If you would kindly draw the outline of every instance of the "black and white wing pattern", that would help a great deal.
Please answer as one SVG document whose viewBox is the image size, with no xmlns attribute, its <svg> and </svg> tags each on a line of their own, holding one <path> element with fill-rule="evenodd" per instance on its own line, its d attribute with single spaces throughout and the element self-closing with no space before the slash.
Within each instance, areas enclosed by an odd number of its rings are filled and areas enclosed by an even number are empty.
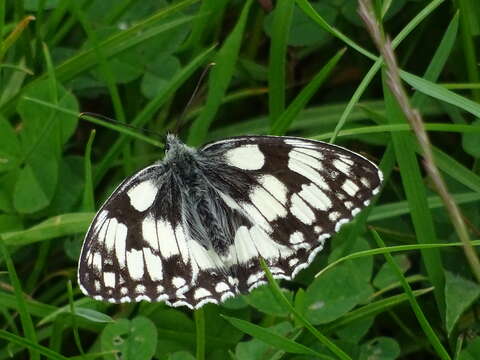
<svg viewBox="0 0 480 360">
<path fill-rule="evenodd" d="M 257 136 L 236 137 L 208 144 L 197 150 L 186 146 L 171 134 L 167 139 L 168 151 L 164 160 L 142 170 L 122 183 L 99 210 L 87 233 L 79 262 L 78 281 L 83 292 L 97 299 L 116 303 L 145 300 L 150 301 L 165 301 L 168 305 L 198 308 L 207 303 L 219 303 L 239 293 L 246 293 L 266 282 L 259 264 L 260 256 L 265 259 L 274 277 L 290 279 L 311 263 L 326 241 L 361 210 L 380 189 L 383 175 L 375 165 L 363 157 L 341 147 L 307 139 L 291 137 Z"/>
</svg>

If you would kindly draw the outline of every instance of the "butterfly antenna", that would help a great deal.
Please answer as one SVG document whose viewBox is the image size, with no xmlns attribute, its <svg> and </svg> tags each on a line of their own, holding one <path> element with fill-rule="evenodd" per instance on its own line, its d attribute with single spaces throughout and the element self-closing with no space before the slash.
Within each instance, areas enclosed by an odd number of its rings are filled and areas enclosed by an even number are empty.
<svg viewBox="0 0 480 360">
<path fill-rule="evenodd" d="M 177 118 L 176 124 L 174 130 L 174 134 L 179 134 L 183 120 L 185 119 L 187 111 L 190 107 L 193 102 L 196 98 L 204 79 L 206 75 L 212 67 L 216 65 L 216 63 L 214 62 L 210 62 L 204 69 L 201 74 L 193 92 L 184 109 L 182 113 L 178 119 Z"/>
<path fill-rule="evenodd" d="M 100 114 L 89 112 L 81 112 L 79 115 L 80 119 L 86 116 L 95 118 L 100 119 L 109 123 L 121 125 L 121 126 L 132 129 L 137 130 L 155 135 L 159 137 L 162 137 L 163 135 L 155 131 L 146 128 L 133 126 L 108 117 Z"/>
</svg>

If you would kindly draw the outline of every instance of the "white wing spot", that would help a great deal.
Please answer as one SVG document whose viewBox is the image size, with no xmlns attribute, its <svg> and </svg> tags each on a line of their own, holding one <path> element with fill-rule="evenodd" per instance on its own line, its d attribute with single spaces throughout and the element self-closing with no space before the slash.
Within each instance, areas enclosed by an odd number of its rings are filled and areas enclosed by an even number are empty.
<svg viewBox="0 0 480 360">
<path fill-rule="evenodd" d="M 337 221 L 340 218 L 341 214 L 340 212 L 331 212 L 328 216 L 329 220 L 331 220 L 333 222 Z"/>
<path fill-rule="evenodd" d="M 261 229 L 263 229 L 269 233 L 273 231 L 270 224 L 255 206 L 249 203 L 243 203 L 239 205 L 241 206 L 241 208 L 252 218 L 253 222 L 253 223 L 257 224 L 263 228 Z"/>
<path fill-rule="evenodd" d="M 143 250 L 132 249 L 126 253 L 127 266 L 130 276 L 134 280 L 141 280 L 143 276 L 144 272 Z"/>
<path fill-rule="evenodd" d="M 101 272 L 102 268 L 102 257 L 100 253 L 101 252 L 95 252 L 93 256 L 93 264 L 94 268 Z"/>
<path fill-rule="evenodd" d="M 347 179 L 342 186 L 342 188 L 345 192 L 351 196 L 353 196 L 358 192 L 359 188 L 358 186 L 349 179 Z"/>
<path fill-rule="evenodd" d="M 265 276 L 263 272 L 258 272 L 260 273 L 253 274 L 248 277 L 247 281 L 247 285 L 249 286 L 256 283 Z"/>
<path fill-rule="evenodd" d="M 261 186 L 256 186 L 250 196 L 250 200 L 268 221 L 272 222 L 278 217 L 285 217 L 287 214 L 285 207 L 279 202 L 267 191 Z"/>
<path fill-rule="evenodd" d="M 312 206 L 317 209 L 324 211 L 328 210 L 332 207 L 332 203 L 329 197 L 313 183 L 309 185 L 302 185 L 302 189 L 299 193 L 300 196 Z"/>
<path fill-rule="evenodd" d="M 348 201 L 344 203 L 344 205 L 347 209 L 351 209 L 354 205 L 353 202 L 349 201 Z"/>
<path fill-rule="evenodd" d="M 194 294 L 194 298 L 197 300 L 201 298 L 208 297 L 206 296 L 211 296 L 211 292 L 204 288 L 197 288 Z"/>
<path fill-rule="evenodd" d="M 123 287 L 120 289 L 120 293 L 123 295 L 126 295 L 128 293 L 128 289 L 127 287 Z"/>
<path fill-rule="evenodd" d="M 140 284 L 138 284 L 135 289 L 135 292 L 141 294 L 145 293 L 146 288 L 145 287 L 144 285 Z"/>
<path fill-rule="evenodd" d="M 101 287 L 100 281 L 96 280 L 94 282 L 94 286 L 96 291 L 100 291 Z"/>
<path fill-rule="evenodd" d="M 292 267 L 296 265 L 299 261 L 299 259 L 297 258 L 291 258 L 288 263 L 290 267 Z"/>
<path fill-rule="evenodd" d="M 104 272 L 103 274 L 103 278 L 105 286 L 110 288 L 114 288 L 116 283 L 115 278 L 115 273 L 111 272 Z"/>
<path fill-rule="evenodd" d="M 307 165 L 301 162 L 294 159 L 290 158 L 288 163 L 288 167 L 290 170 L 295 172 L 306 178 L 324 190 L 328 190 L 329 187 L 323 176 L 319 172 Z"/>
<path fill-rule="evenodd" d="M 234 243 L 234 251 L 236 252 L 237 258 L 238 263 L 243 264 L 248 262 L 253 259 L 258 258 L 258 252 L 253 243 L 251 237 L 249 230 L 246 226 L 240 226 L 237 230 L 235 234 Z"/>
<path fill-rule="evenodd" d="M 303 200 L 295 193 L 291 198 L 291 203 L 290 212 L 302 222 L 308 225 L 310 225 L 314 222 L 315 218 L 315 214 L 313 212 Z"/>
<path fill-rule="evenodd" d="M 322 232 L 323 229 L 321 228 L 323 227 L 317 226 L 314 227 L 314 232 L 318 234 Z"/>
<path fill-rule="evenodd" d="M 322 160 L 324 159 L 323 155 L 320 151 L 316 150 L 308 149 L 298 147 L 294 149 L 297 151 L 316 158 L 320 160 Z"/>
<path fill-rule="evenodd" d="M 103 224 L 98 234 L 98 237 L 99 241 L 104 241 L 105 243 L 105 247 L 108 252 L 111 252 L 113 249 L 115 241 L 115 237 L 117 221 L 114 217 L 113 219 L 107 219 Z"/>
<path fill-rule="evenodd" d="M 173 277 L 172 282 L 172 283 L 176 288 L 180 288 L 186 284 L 186 280 L 184 278 L 180 277 Z"/>
<path fill-rule="evenodd" d="M 125 257 L 126 255 L 125 251 L 126 247 L 126 241 L 128 230 L 127 226 L 123 224 L 118 223 L 117 228 L 115 240 L 115 254 L 120 267 L 122 269 L 125 267 L 126 261 Z"/>
<path fill-rule="evenodd" d="M 157 220 L 157 231 L 159 242 L 160 251 L 163 257 L 166 259 L 179 254 L 179 249 L 178 249 L 174 232 L 170 222 L 163 220 Z"/>
<path fill-rule="evenodd" d="M 357 208 L 353 209 L 351 213 L 353 218 L 355 216 L 359 213 L 360 213 L 361 209 Z"/>
<path fill-rule="evenodd" d="M 360 180 L 360 181 L 365 187 L 369 188 L 370 186 L 370 182 L 367 178 L 363 177 Z"/>
<path fill-rule="evenodd" d="M 343 173 L 347 175 L 350 173 L 351 166 L 342 161 L 337 159 L 332 162 L 333 166 L 338 170 Z"/>
<path fill-rule="evenodd" d="M 133 208 L 140 212 L 147 210 L 154 202 L 158 191 L 158 187 L 151 181 L 147 180 L 139 183 L 132 188 L 127 191 L 127 194 L 130 199 L 130 202 Z"/>
<path fill-rule="evenodd" d="M 296 244 L 304 242 L 304 237 L 303 233 L 299 231 L 295 231 L 294 233 L 290 235 L 289 242 L 292 244 Z"/>
<path fill-rule="evenodd" d="M 177 243 L 178 248 L 180 252 L 182 259 L 185 264 L 188 262 L 189 258 L 189 252 L 186 240 L 185 233 L 182 226 L 178 224 L 175 229 L 175 235 Z"/>
<path fill-rule="evenodd" d="M 146 247 L 143 250 L 145 259 L 146 267 L 148 273 L 152 281 L 159 281 L 163 279 L 163 266 L 161 258 L 159 255 L 155 255 L 150 248 Z"/>
<path fill-rule="evenodd" d="M 228 150 L 225 154 L 225 158 L 227 163 L 232 166 L 239 168 L 243 170 L 257 170 L 261 169 L 264 165 L 265 161 L 265 157 L 264 155 L 257 145 L 251 144 L 253 145 L 245 145 L 235 148 Z"/>
<path fill-rule="evenodd" d="M 221 293 L 226 291 L 230 289 L 229 285 L 224 282 L 220 282 L 215 286 L 215 290 L 217 293 Z"/>
<path fill-rule="evenodd" d="M 289 159 L 297 161 L 307 165 L 317 170 L 322 170 L 323 166 L 321 162 L 317 159 L 296 150 L 297 149 L 292 149 L 289 153 Z"/>
<path fill-rule="evenodd" d="M 260 185 L 264 187 L 270 194 L 282 204 L 285 205 L 287 201 L 287 196 L 288 188 L 282 182 L 272 175 L 263 175 L 259 180 Z"/>
<path fill-rule="evenodd" d="M 153 216 L 150 214 L 143 220 L 142 225 L 142 233 L 143 239 L 147 242 L 151 249 L 152 249 L 158 252 L 159 250 L 159 243 L 158 239 L 157 234 L 156 222 Z"/>
</svg>

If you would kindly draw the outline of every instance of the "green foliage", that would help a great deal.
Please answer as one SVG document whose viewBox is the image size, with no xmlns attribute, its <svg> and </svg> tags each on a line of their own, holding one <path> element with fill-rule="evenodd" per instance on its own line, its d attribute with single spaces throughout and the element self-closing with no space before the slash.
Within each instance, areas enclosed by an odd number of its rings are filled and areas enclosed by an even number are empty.
<svg viewBox="0 0 480 360">
<path fill-rule="evenodd" d="M 9 0 L 0 2 L 0 251 L 0 359 L 76 358 L 185 360 L 198 359 L 375 359 L 379 360 L 437 358 L 463 360 L 480 359 L 480 342 L 478 317 L 480 289 L 442 201 L 423 168 L 422 150 L 381 74 L 383 60 L 378 57 L 357 13 L 357 0 L 240 1 L 216 0 L 80 0 Z M 76 267 L 82 240 L 96 209 L 125 177 L 162 157 L 162 135 L 178 127 L 182 138 L 194 145 L 231 136 L 250 134 L 286 134 L 333 141 L 363 154 L 382 166 L 386 179 L 381 195 L 318 254 L 314 262 L 292 281 L 273 282 L 218 306 L 209 304 L 195 314 L 184 308 L 171 308 L 162 303 L 112 305 L 83 297 L 76 285 Z M 480 34 L 480 11 L 475 0 L 401 0 L 373 0 L 386 32 L 391 36 L 411 103 L 422 113 L 435 159 L 473 239 L 480 234 L 480 107 L 478 43 Z M 94 112 L 161 135 L 154 135 L 87 116 L 78 117 L 81 111 Z M 211 62 L 215 62 L 190 106 L 185 109 L 202 72 Z"/>
</svg>

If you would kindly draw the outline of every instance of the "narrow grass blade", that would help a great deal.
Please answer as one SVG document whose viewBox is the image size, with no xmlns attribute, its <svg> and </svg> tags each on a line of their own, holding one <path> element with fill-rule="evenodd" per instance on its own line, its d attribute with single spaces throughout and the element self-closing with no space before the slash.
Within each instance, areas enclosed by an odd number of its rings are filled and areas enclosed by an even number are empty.
<svg viewBox="0 0 480 360">
<path fill-rule="evenodd" d="M 85 232 L 93 218 L 94 213 L 72 213 L 70 214 L 65 214 L 52 217 L 26 230 L 4 233 L 0 234 L 0 239 L 7 245 L 23 246 L 37 242 Z"/>
<path fill-rule="evenodd" d="M 20 315 L 20 318 L 25 337 L 33 345 L 38 346 L 37 338 L 34 326 L 29 312 L 26 303 L 20 282 L 13 262 L 3 239 L 0 239 L 0 251 L 6 264 L 11 283 L 14 290 L 17 303 L 17 308 Z M 38 351 L 33 349 L 33 348 L 29 346 L 30 358 L 34 360 L 39 360 L 40 358 Z"/>
<path fill-rule="evenodd" d="M 421 244 L 407 245 L 391 246 L 387 248 L 380 248 L 361 251 L 350 254 L 340 258 L 332 262 L 326 266 L 319 272 L 314 276 L 319 277 L 333 267 L 347 260 L 351 260 L 367 256 L 373 256 L 379 254 L 383 254 L 387 251 L 391 253 L 396 252 L 431 249 L 438 248 L 458 247 L 462 246 L 462 242 L 457 242 L 453 243 L 441 243 Z M 480 246 L 480 240 L 473 240 L 472 243 L 473 246 Z"/>
<path fill-rule="evenodd" d="M 0 329 L 0 338 L 28 349 L 32 352 L 44 355 L 46 358 L 54 360 L 67 360 L 68 358 L 58 353 L 53 351 L 30 340 Z"/>
<path fill-rule="evenodd" d="M 421 92 L 432 97 L 456 106 L 472 114 L 477 117 L 480 117 L 480 105 L 477 103 L 471 100 L 430 81 L 426 80 L 405 71 L 401 71 L 400 74 L 402 79 L 412 87 Z"/>
<path fill-rule="evenodd" d="M 238 56 L 249 11 L 252 4 L 252 0 L 247 0 L 243 8 L 239 18 L 234 28 L 225 41 L 218 53 L 215 60 L 216 64 L 211 71 L 209 78 L 209 88 L 205 107 L 201 114 L 193 123 L 188 133 L 187 143 L 193 146 L 198 146 L 203 142 L 207 134 L 208 129 L 216 114 L 232 78 Z"/>
<path fill-rule="evenodd" d="M 401 270 L 388 251 L 384 255 L 391 268 L 397 276 L 404 289 L 404 290 L 408 297 L 411 306 L 423 330 L 430 342 L 432 346 L 436 351 L 437 355 L 439 355 L 442 360 L 451 360 L 450 356 L 441 343 L 420 307 L 414 295 L 410 286 L 403 275 Z M 371 232 L 379 247 L 385 248 L 385 245 L 383 241 L 375 230 L 371 229 Z"/>
<path fill-rule="evenodd" d="M 400 171 L 403 186 L 411 211 L 411 216 L 418 242 L 422 244 L 438 242 L 432 217 L 426 199 L 426 190 L 414 150 L 413 139 L 409 133 L 393 133 L 391 134 Z M 444 276 L 442 264 L 439 252 L 436 249 L 422 250 L 422 258 L 426 268 L 427 273 L 431 283 L 435 288 L 434 293 L 440 314 L 444 314 L 445 307 L 444 290 Z M 403 113 L 396 102 L 387 85 L 384 82 L 384 93 L 386 104 L 387 118 L 391 124 L 405 123 L 405 119 Z"/>
<path fill-rule="evenodd" d="M 400 294 L 373 302 L 359 308 L 353 310 L 334 322 L 325 326 L 324 332 L 328 334 L 353 322 L 364 318 L 374 316 L 389 310 L 393 307 L 409 300 L 406 294 Z M 433 288 L 431 287 L 425 289 L 415 290 L 413 293 L 416 297 L 424 295 L 432 292 Z"/>
<path fill-rule="evenodd" d="M 305 107 L 308 102 L 318 89 L 324 82 L 345 52 L 345 48 L 338 52 L 330 59 L 307 85 L 302 90 L 291 103 L 288 107 L 273 123 L 271 133 L 274 135 L 283 135 L 287 130 L 300 111 Z"/>
<path fill-rule="evenodd" d="M 458 31 L 459 17 L 458 11 L 454 16 L 446 30 L 438 47 L 432 57 L 432 59 L 425 72 L 423 78 L 431 81 L 435 81 L 437 80 L 447 61 L 456 42 L 457 35 Z M 427 98 L 424 94 L 417 92 L 412 96 L 411 103 L 412 101 L 412 106 L 421 110 Z"/>
<path fill-rule="evenodd" d="M 293 1 L 277 1 L 275 9 L 273 13 L 272 31 L 270 47 L 268 73 L 269 103 L 269 110 L 270 124 L 273 125 L 285 108 L 286 72 L 287 44 L 290 32 L 290 28 L 295 2 Z"/>
<path fill-rule="evenodd" d="M 397 217 L 403 215 L 409 214 L 410 210 L 408 201 L 402 201 L 398 202 L 379 205 L 373 208 L 369 217 L 368 218 L 369 221 L 375 221 Z M 480 200 L 480 192 L 471 192 L 473 193 L 457 194 L 452 194 L 453 198 L 457 204 L 470 203 L 474 203 Z M 431 209 L 440 208 L 444 206 L 444 205 L 439 196 L 431 196 L 427 198 L 428 207 Z"/>
<path fill-rule="evenodd" d="M 290 353 L 307 355 L 325 359 L 332 359 L 329 357 L 321 354 L 284 336 L 277 334 L 270 329 L 256 325 L 244 320 L 224 315 L 221 316 L 238 329 L 245 333 L 270 345 L 277 349 L 280 349 Z"/>
<path fill-rule="evenodd" d="M 278 302 L 292 313 L 295 317 L 297 321 L 301 324 L 316 338 L 334 354 L 343 360 L 351 360 L 351 358 L 342 350 L 338 347 L 329 339 L 319 331 L 299 312 L 295 308 L 285 296 L 277 284 L 263 258 L 260 258 L 260 263 L 263 270 L 267 278 L 273 293 Z"/>
<path fill-rule="evenodd" d="M 205 360 L 205 318 L 204 309 L 200 308 L 195 310 L 194 314 L 196 330 L 196 360 Z"/>
<path fill-rule="evenodd" d="M 95 137 L 96 131 L 92 130 L 88 139 L 85 151 L 84 162 L 85 180 L 83 196 L 82 203 L 82 210 L 87 211 L 93 212 L 95 209 L 95 205 L 94 198 L 92 169 L 91 158 L 92 145 Z"/>
<path fill-rule="evenodd" d="M 71 280 L 68 280 L 67 283 L 68 297 L 69 301 L 70 311 L 72 315 L 71 322 L 72 320 L 72 327 L 74 339 L 75 342 L 80 354 L 84 355 L 85 352 L 84 352 L 80 337 L 78 330 L 77 320 L 73 298 L 73 294 Z"/>
</svg>

